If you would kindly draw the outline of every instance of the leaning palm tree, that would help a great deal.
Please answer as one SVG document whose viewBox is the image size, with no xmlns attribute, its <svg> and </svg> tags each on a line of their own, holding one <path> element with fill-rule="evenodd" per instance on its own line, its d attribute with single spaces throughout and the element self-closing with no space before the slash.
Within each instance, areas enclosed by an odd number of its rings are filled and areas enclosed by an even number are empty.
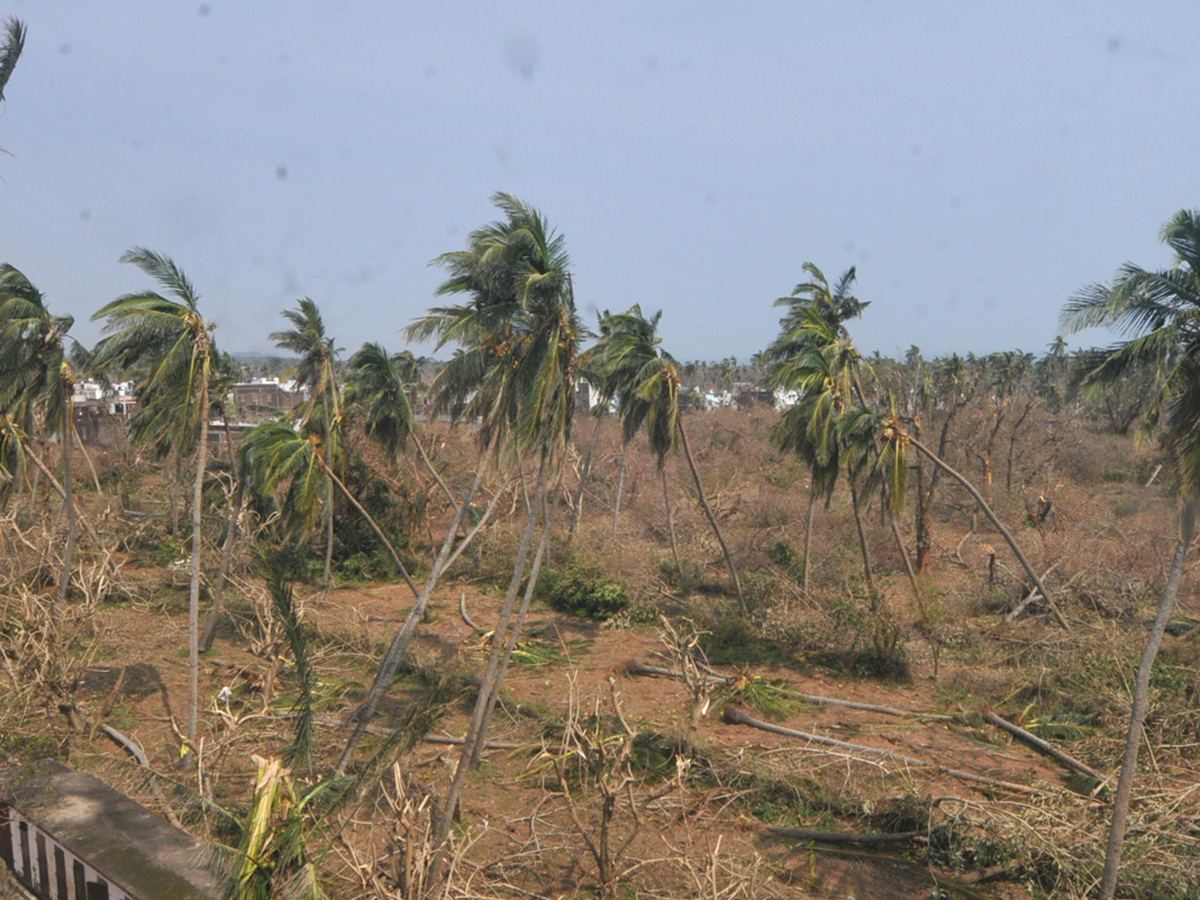
<svg viewBox="0 0 1200 900">
<path fill-rule="evenodd" d="M 470 233 L 467 250 L 446 254 L 434 261 L 451 275 L 437 290 L 440 296 L 468 295 L 468 303 L 435 307 L 405 331 L 410 340 L 434 340 L 439 348 L 456 343 L 460 348 L 430 386 L 432 415 L 449 414 L 454 418 L 477 421 L 481 460 L 472 483 L 461 500 L 418 599 L 388 647 L 364 704 L 356 714 L 357 724 L 334 771 L 343 772 L 394 677 L 443 573 L 484 523 L 481 519 L 456 549 L 455 537 L 471 501 L 493 465 L 502 461 L 506 466 L 531 453 L 537 461 L 539 474 L 526 531 L 514 562 L 513 571 L 480 695 L 485 706 L 476 709 L 466 747 L 472 754 L 477 735 L 486 734 L 487 705 L 494 687 L 520 581 L 524 574 L 542 497 L 567 440 L 574 401 L 573 371 L 579 341 L 584 332 L 575 313 L 564 241 L 538 212 L 510 195 L 499 193 L 492 198 L 506 217 Z"/>
<path fill-rule="evenodd" d="M 64 503 L 67 522 L 67 533 L 57 597 L 59 607 L 65 602 L 69 587 L 76 539 L 76 513 L 72 490 L 71 452 L 74 424 L 73 397 L 76 374 L 66 336 L 74 320 L 69 316 L 53 316 L 46 307 L 43 295 L 20 271 L 4 263 L 0 268 L 0 413 L 12 414 L 14 421 L 25 423 L 26 433 L 36 418 L 46 433 L 57 436 L 62 448 Z"/>
<path fill-rule="evenodd" d="M 1181 210 L 1163 227 L 1160 237 L 1174 252 L 1173 264 L 1166 270 L 1150 271 L 1129 262 L 1122 266 L 1111 284 L 1094 284 L 1079 291 L 1068 302 L 1061 317 L 1066 332 L 1072 333 L 1095 327 L 1108 327 L 1130 337 L 1110 347 L 1084 376 L 1084 384 L 1098 390 L 1143 366 L 1159 372 L 1157 389 L 1147 417 L 1149 427 L 1161 426 L 1167 451 L 1179 474 L 1181 504 L 1179 536 L 1169 574 L 1138 670 L 1125 751 L 1113 805 L 1113 816 L 1099 896 L 1104 900 L 1114 897 L 1123 845 L 1126 819 L 1148 703 L 1149 684 L 1153 665 L 1175 602 L 1187 552 L 1195 532 L 1197 497 L 1200 492 L 1200 210 Z"/>
<path fill-rule="evenodd" d="M 109 334 L 95 347 L 96 368 L 112 368 L 126 372 L 142 369 L 145 373 L 139 395 L 141 408 L 131 420 L 131 433 L 135 440 L 173 446 L 180 455 L 195 449 L 196 457 L 193 487 L 191 568 L 189 588 L 189 700 L 187 729 L 188 757 L 195 751 L 198 713 L 199 629 L 198 613 L 201 572 L 202 528 L 202 492 L 207 462 L 210 386 L 216 350 L 211 334 L 215 326 L 200 314 L 198 293 L 183 271 L 168 257 L 143 248 L 133 248 L 121 257 L 121 262 L 132 263 L 157 282 L 168 296 L 150 290 L 124 295 L 101 308 L 92 319 L 107 319 L 103 330 Z"/>
<path fill-rule="evenodd" d="M 465 353 L 443 369 L 433 386 L 436 403 L 459 404 L 471 379 L 474 393 L 463 405 L 464 414 L 481 416 L 480 435 L 487 455 L 529 459 L 537 465 L 536 485 L 463 749 L 435 831 L 435 846 L 444 843 L 469 768 L 478 758 L 509 659 L 517 641 L 539 573 L 548 535 L 548 515 L 543 517 L 549 486 L 557 481 L 570 434 L 575 402 L 575 373 L 581 337 L 586 333 L 576 313 L 565 242 L 538 211 L 505 193 L 492 198 L 506 217 L 471 233 L 467 251 L 447 255 L 438 261 L 452 273 L 438 293 L 467 295 L 468 303 L 435 311 L 409 331 L 414 336 L 435 336 L 461 344 Z M 525 577 L 540 516 L 543 520 L 538 549 Z M 515 611 L 523 580 L 526 587 L 519 610 Z"/>
<path fill-rule="evenodd" d="M 682 450 L 695 484 L 700 504 L 723 552 L 742 614 L 748 613 L 736 567 L 724 535 L 708 501 L 680 413 L 679 394 L 680 378 L 676 361 L 659 346 L 661 340 L 656 333 L 661 311 L 649 319 L 643 315 L 640 306 L 636 305 L 625 313 L 608 317 L 609 331 L 603 332 L 594 351 L 599 371 L 616 379 L 616 389 L 624 437 L 627 442 L 641 430 L 645 430 L 660 472 L 664 470 L 666 458 L 678 448 Z"/>
<path fill-rule="evenodd" d="M 789 317 L 791 326 L 766 352 L 772 360 L 768 375 L 768 385 L 794 393 L 798 401 L 787 409 L 771 431 L 772 440 L 780 449 L 795 453 L 810 470 L 810 487 L 804 550 L 804 590 L 809 589 L 810 553 L 814 509 L 818 500 L 830 501 L 843 464 L 844 448 L 839 423 L 852 402 L 854 370 L 858 363 L 858 353 L 816 308 Z M 871 573 L 858 507 L 856 491 L 852 491 L 855 520 L 869 585 Z"/>
<path fill-rule="evenodd" d="M 323 320 L 315 301 L 305 297 L 298 300 L 296 310 L 284 310 L 281 315 L 294 326 L 289 330 L 272 333 L 270 337 L 278 347 L 301 357 L 293 373 L 298 386 L 309 390 L 310 395 L 304 416 L 306 422 L 319 409 L 324 433 L 324 463 L 327 470 L 333 470 L 337 439 L 340 432 L 340 411 L 339 392 L 334 367 L 339 349 L 332 338 L 327 336 Z M 333 523 L 333 483 L 329 481 L 325 498 L 324 519 L 326 542 L 322 582 L 327 588 L 330 584 L 334 538 Z"/>
<path fill-rule="evenodd" d="M 790 296 L 778 299 L 774 305 L 785 308 L 780 333 L 759 359 L 767 367 L 766 382 L 770 387 L 795 393 L 800 400 L 786 411 L 771 433 L 777 446 L 795 452 L 809 467 L 811 476 L 805 541 L 803 586 L 806 591 L 809 585 L 811 537 L 815 507 L 818 500 L 830 501 L 838 477 L 843 455 L 838 430 L 839 419 L 857 398 L 864 402 L 858 382 L 859 354 L 850 341 L 845 322 L 858 317 L 869 304 L 851 294 L 857 271 L 851 266 L 832 287 L 823 272 L 814 264 L 806 261 L 802 267 L 811 280 L 797 284 Z M 855 475 L 848 471 L 853 509 L 868 588 L 874 593 L 870 558 L 863 531 Z"/>
</svg>

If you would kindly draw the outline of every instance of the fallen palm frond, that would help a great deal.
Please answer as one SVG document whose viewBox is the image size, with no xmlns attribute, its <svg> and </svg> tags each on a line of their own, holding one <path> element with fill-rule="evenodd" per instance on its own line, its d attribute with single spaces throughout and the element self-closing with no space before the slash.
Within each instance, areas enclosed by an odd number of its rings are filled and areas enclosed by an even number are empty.
<svg viewBox="0 0 1200 900">
<path fill-rule="evenodd" d="M 714 698 L 714 702 L 720 704 L 740 704 L 751 708 L 772 719 L 779 720 L 786 719 L 798 713 L 805 704 L 804 696 L 788 686 L 781 680 L 771 680 L 744 672 L 740 672 L 725 683 Z"/>
</svg>

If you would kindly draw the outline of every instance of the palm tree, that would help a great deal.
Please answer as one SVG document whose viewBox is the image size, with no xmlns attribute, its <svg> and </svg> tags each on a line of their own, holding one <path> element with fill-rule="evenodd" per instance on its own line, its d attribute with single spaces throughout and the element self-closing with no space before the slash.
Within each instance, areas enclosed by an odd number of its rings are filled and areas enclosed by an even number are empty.
<svg viewBox="0 0 1200 900">
<path fill-rule="evenodd" d="M 40 418 L 46 433 L 58 436 L 62 448 L 64 503 L 68 528 L 56 603 L 60 606 L 65 602 L 70 581 L 76 537 L 76 522 L 71 465 L 71 450 L 74 428 L 73 394 L 76 375 L 67 345 L 67 333 L 75 320 L 69 316 L 53 316 L 46 307 L 43 296 L 21 272 L 10 265 L 4 263 L 0 268 L 0 412 L 12 415 L 15 422 L 23 422 L 27 434 L 35 418 Z"/>
<path fill-rule="evenodd" d="M 604 331 L 594 350 L 598 371 L 613 379 L 626 443 L 644 427 L 660 472 L 664 472 L 665 460 L 677 448 L 682 449 L 697 489 L 700 504 L 721 547 L 743 616 L 748 613 L 736 567 L 721 529 L 708 501 L 696 462 L 690 448 L 680 411 L 678 366 L 673 358 L 659 347 L 661 340 L 656 333 L 661 311 L 648 320 L 637 306 L 624 313 L 605 317 L 608 330 Z"/>
<path fill-rule="evenodd" d="M 340 348 L 335 347 L 333 338 L 326 336 L 324 323 L 316 303 L 307 296 L 298 300 L 296 310 L 283 310 L 282 315 L 294 327 L 270 335 L 276 346 L 299 356 L 300 360 L 293 372 L 297 385 L 310 391 L 310 396 L 304 418 L 307 422 L 319 408 L 324 434 L 324 469 L 333 472 L 335 447 L 340 427 L 340 412 L 339 393 L 334 367 Z M 324 518 L 326 542 L 322 582 L 325 587 L 330 586 L 333 545 L 333 483 L 329 480 L 325 497 Z"/>
<path fill-rule="evenodd" d="M 435 406 L 460 405 L 465 415 L 478 415 L 486 453 L 536 459 L 538 475 L 535 488 L 467 735 L 435 832 L 435 846 L 443 844 L 469 768 L 477 760 L 511 652 L 515 647 L 540 569 L 549 527 L 548 515 L 543 518 L 542 533 L 516 620 L 513 615 L 550 483 L 557 482 L 571 429 L 575 400 L 575 376 L 580 340 L 586 332 L 577 316 L 565 242 L 537 210 L 502 192 L 492 198 L 506 217 L 471 233 L 467 250 L 441 256 L 437 262 L 452 273 L 438 294 L 467 294 L 467 304 L 436 309 L 408 330 L 411 337 L 437 337 L 441 345 L 453 339 L 464 349 L 434 380 Z M 476 392 L 467 401 L 464 389 Z"/>
<path fill-rule="evenodd" d="M 1150 271 L 1129 262 L 1122 266 L 1111 284 L 1093 284 L 1076 293 L 1065 306 L 1061 320 L 1068 334 L 1094 327 L 1108 327 L 1131 337 L 1110 347 L 1084 377 L 1084 383 L 1100 387 L 1144 366 L 1160 373 L 1154 398 L 1147 416 L 1150 426 L 1162 425 L 1165 446 L 1179 473 L 1181 500 L 1180 533 L 1169 574 L 1138 670 L 1125 751 L 1113 805 L 1113 816 L 1099 896 L 1104 900 L 1114 897 L 1123 845 L 1126 819 L 1148 703 L 1149 680 L 1157 653 L 1174 606 L 1188 548 L 1195 532 L 1197 495 L 1200 490 L 1200 211 L 1180 210 L 1163 228 L 1159 238 L 1173 250 L 1174 258 L 1170 269 Z"/>
<path fill-rule="evenodd" d="M 211 334 L 216 325 L 203 318 L 198 307 L 199 295 L 186 275 L 170 258 L 143 248 L 131 248 L 120 261 L 133 264 L 159 283 L 168 296 L 152 291 L 131 293 L 114 300 L 98 311 L 92 319 L 107 319 L 104 329 L 109 335 L 95 347 L 97 368 L 111 367 L 127 372 L 143 367 L 146 372 L 139 396 L 142 407 L 131 420 L 131 433 L 135 440 L 173 446 L 179 455 L 195 448 L 196 458 L 193 488 L 191 568 L 189 591 L 189 704 L 187 729 L 188 757 L 195 751 L 198 713 L 199 629 L 198 613 L 201 570 L 202 530 L 202 491 L 206 469 L 211 378 L 216 350 Z"/>
<path fill-rule="evenodd" d="M 851 342 L 844 322 L 857 317 L 869 304 L 850 293 L 857 275 L 853 266 L 831 287 L 824 273 L 810 261 L 802 265 L 812 280 L 798 284 L 789 297 L 778 299 L 774 305 L 786 307 L 779 335 L 760 357 L 767 368 L 766 384 L 799 394 L 800 401 L 788 410 L 773 429 L 773 439 L 780 448 L 793 451 L 809 466 L 811 477 L 805 544 L 805 590 L 808 583 L 813 512 L 819 498 L 829 502 L 842 464 L 846 464 L 854 517 L 868 590 L 874 599 L 875 589 L 870 558 L 863 528 L 858 492 L 857 467 L 865 458 L 860 454 L 846 454 L 838 423 L 857 398 L 859 404 L 866 405 L 858 375 L 861 356 Z"/>
<path fill-rule="evenodd" d="M 579 480 L 573 502 L 571 519 L 567 537 L 567 548 L 571 545 L 581 517 L 586 486 L 597 441 L 605 413 L 615 393 L 615 388 L 596 367 L 593 355 L 589 352 L 581 355 L 579 363 L 579 374 L 582 380 L 586 381 L 589 389 L 588 401 L 591 415 L 596 419 L 580 471 Z M 600 330 L 602 335 L 604 330 L 604 319 L 608 314 L 606 310 L 600 318 Z"/>
<path fill-rule="evenodd" d="M 431 416 L 447 412 L 457 419 L 479 420 L 478 437 L 483 456 L 473 481 L 460 503 L 419 597 L 385 653 L 366 701 L 356 714 L 357 724 L 334 771 L 344 772 L 369 720 L 374 716 L 417 629 L 433 591 L 450 563 L 479 530 L 480 522 L 455 551 L 453 542 L 467 509 L 493 462 L 533 454 L 538 460 L 538 484 L 493 643 L 492 652 L 465 747 L 472 754 L 477 736 L 486 734 L 486 711 L 500 666 L 507 631 L 551 469 L 561 463 L 574 405 L 573 376 L 578 343 L 584 333 L 575 312 L 564 241 L 540 214 L 509 194 L 497 193 L 492 199 L 506 217 L 470 233 L 467 250 L 445 254 L 434 261 L 451 275 L 438 289 L 439 296 L 467 294 L 467 304 L 436 307 L 405 331 L 410 340 L 435 340 L 439 348 L 455 342 L 460 348 L 431 384 Z M 463 780 L 456 777 L 455 803 Z"/>
</svg>

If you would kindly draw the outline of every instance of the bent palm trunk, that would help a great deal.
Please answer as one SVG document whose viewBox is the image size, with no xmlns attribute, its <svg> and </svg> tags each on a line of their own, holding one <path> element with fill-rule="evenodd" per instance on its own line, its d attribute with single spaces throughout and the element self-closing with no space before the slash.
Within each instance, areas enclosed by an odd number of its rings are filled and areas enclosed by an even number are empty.
<svg viewBox="0 0 1200 900">
<path fill-rule="evenodd" d="M 598 415 L 595 427 L 589 442 L 588 448 L 580 474 L 580 478 L 575 495 L 571 521 L 567 538 L 567 546 L 570 546 L 581 517 L 585 488 L 596 443 L 602 421 Z"/>
<path fill-rule="evenodd" d="M 429 576 L 416 602 L 394 637 L 381 662 L 367 699 L 355 714 L 356 725 L 334 770 L 337 776 L 343 775 L 368 724 L 373 719 L 424 614 L 433 591 L 447 566 L 458 530 L 472 498 L 482 482 L 487 467 L 481 462 L 471 486 L 457 508 L 455 516 L 440 550 L 431 568 Z M 488 459 L 493 449 L 490 445 L 483 458 Z"/>
<path fill-rule="evenodd" d="M 1188 500 L 1183 510 L 1179 540 L 1176 547 L 1169 575 L 1141 661 L 1136 680 L 1130 723 L 1121 770 L 1113 804 L 1113 814 L 1099 896 L 1103 900 L 1112 900 L 1116 888 L 1119 864 L 1122 854 L 1126 820 L 1148 704 L 1149 682 L 1154 662 L 1168 622 L 1173 611 L 1187 552 L 1195 532 L 1195 501 Z"/>
<path fill-rule="evenodd" d="M 432 845 L 439 858 L 450 829 L 453 815 L 462 792 L 477 742 L 486 729 L 485 717 L 492 691 L 497 685 L 497 677 L 508 634 L 510 622 L 536 529 L 539 508 L 544 504 L 547 487 L 547 459 L 542 455 L 533 500 L 530 504 L 523 536 L 515 558 L 511 578 L 492 639 L 491 650 L 462 749 L 450 787 L 436 821 Z"/>
<path fill-rule="evenodd" d="M 550 535 L 550 518 L 551 504 L 543 503 L 543 530 L 530 571 L 521 605 L 514 625 L 509 634 L 497 675 L 490 691 L 487 705 L 471 759 L 471 767 L 477 767 L 486 744 L 486 733 L 506 675 L 510 660 L 522 630 L 548 548 Z"/>
<path fill-rule="evenodd" d="M 213 588 L 213 597 L 209 615 L 199 641 L 200 652 L 206 653 L 211 649 L 222 608 L 224 586 L 228 576 L 232 554 L 232 547 L 237 535 L 237 528 L 243 505 L 245 489 L 245 478 L 239 478 L 232 501 L 230 517 L 222 547 L 222 552 L 217 576 Z"/>
<path fill-rule="evenodd" d="M 956 471 L 916 439 L 908 435 L 907 440 L 929 459 L 962 485 L 972 496 L 992 524 L 1000 533 L 1049 606 L 1059 625 L 1066 631 L 1071 631 L 1070 626 L 1039 577 L 1008 530 L 1004 527 L 978 490 L 963 476 Z"/>
<path fill-rule="evenodd" d="M 742 615 L 747 616 L 748 612 L 740 581 L 732 556 L 719 525 L 707 499 L 696 464 L 691 452 L 681 417 L 676 423 L 681 445 L 696 485 L 700 502 L 723 552 L 725 560 L 729 569 Z"/>
<path fill-rule="evenodd" d="M 629 441 L 624 441 L 622 445 L 622 452 L 619 467 L 617 491 L 615 500 L 612 532 L 614 535 L 618 533 L 618 527 L 623 489 L 626 471 L 627 456 L 629 445 Z"/>
<path fill-rule="evenodd" d="M 872 567 L 863 527 L 854 472 L 850 471 L 848 475 L 852 504 L 852 509 L 863 562 L 865 578 L 871 597 L 872 608 L 876 602 L 876 590 L 873 578 Z"/>
<path fill-rule="evenodd" d="M 209 399 L 208 384 L 208 362 L 206 358 L 202 367 L 202 384 L 199 408 L 201 412 L 199 440 L 193 492 L 192 526 L 192 552 L 188 618 L 189 640 L 189 653 L 188 674 L 189 686 L 187 739 L 189 744 L 188 762 L 195 762 L 191 758 L 195 752 L 198 714 L 199 630 L 199 598 L 201 574 L 202 530 L 202 494 L 207 456 Z"/>
<path fill-rule="evenodd" d="M 683 577 L 673 514 L 673 510 L 670 500 L 668 484 L 665 467 L 660 470 L 669 538 L 677 577 L 682 581 Z"/>
<path fill-rule="evenodd" d="M 60 611 L 65 604 L 70 582 L 76 536 L 76 517 L 73 499 L 73 481 L 71 467 L 71 436 L 68 430 L 64 428 L 63 441 L 63 483 L 65 494 L 65 508 L 67 520 L 67 538 L 55 609 Z M 71 402 L 68 400 L 67 408 L 69 416 L 73 415 Z"/>
<path fill-rule="evenodd" d="M 810 493 L 806 519 L 806 526 L 803 552 L 804 556 L 802 588 L 805 593 L 809 593 L 811 566 L 811 543 L 817 494 L 815 484 L 810 486 Z"/>
</svg>

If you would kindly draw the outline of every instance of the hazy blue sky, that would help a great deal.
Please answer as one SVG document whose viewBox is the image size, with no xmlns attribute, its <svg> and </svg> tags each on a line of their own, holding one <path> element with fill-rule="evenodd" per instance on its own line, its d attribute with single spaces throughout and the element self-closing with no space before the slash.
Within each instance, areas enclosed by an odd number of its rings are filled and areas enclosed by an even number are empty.
<svg viewBox="0 0 1200 900">
<path fill-rule="evenodd" d="M 568 241 L 581 309 L 662 308 L 665 346 L 679 358 L 748 357 L 777 332 L 775 298 L 790 292 L 810 259 L 832 277 L 856 264 L 860 296 L 873 302 L 853 331 L 861 349 L 896 354 L 916 342 L 927 354 L 1020 348 L 1041 353 L 1057 332 L 1058 311 L 1074 289 L 1109 277 L 1125 259 L 1156 267 L 1170 261 L 1156 234 L 1176 209 L 1200 205 L 1200 118 L 1178 104 L 1195 74 L 1200 5 L 1193 2 L 1041 2 L 435 3 L 194 0 L 0 0 L 0 13 L 22 17 L 30 34 L 0 117 L 0 217 L 0 258 L 22 268 L 89 343 L 100 333 L 87 319 L 103 302 L 149 283 L 117 257 L 134 244 L 171 254 L 196 282 L 224 350 L 266 349 L 282 309 L 307 293 L 320 303 L 332 334 L 349 350 L 369 338 L 399 348 L 399 329 L 428 307 L 441 272 L 426 265 L 437 254 L 463 247 L 468 231 L 495 217 L 488 197 L 502 189 L 541 209 Z"/>
</svg>

